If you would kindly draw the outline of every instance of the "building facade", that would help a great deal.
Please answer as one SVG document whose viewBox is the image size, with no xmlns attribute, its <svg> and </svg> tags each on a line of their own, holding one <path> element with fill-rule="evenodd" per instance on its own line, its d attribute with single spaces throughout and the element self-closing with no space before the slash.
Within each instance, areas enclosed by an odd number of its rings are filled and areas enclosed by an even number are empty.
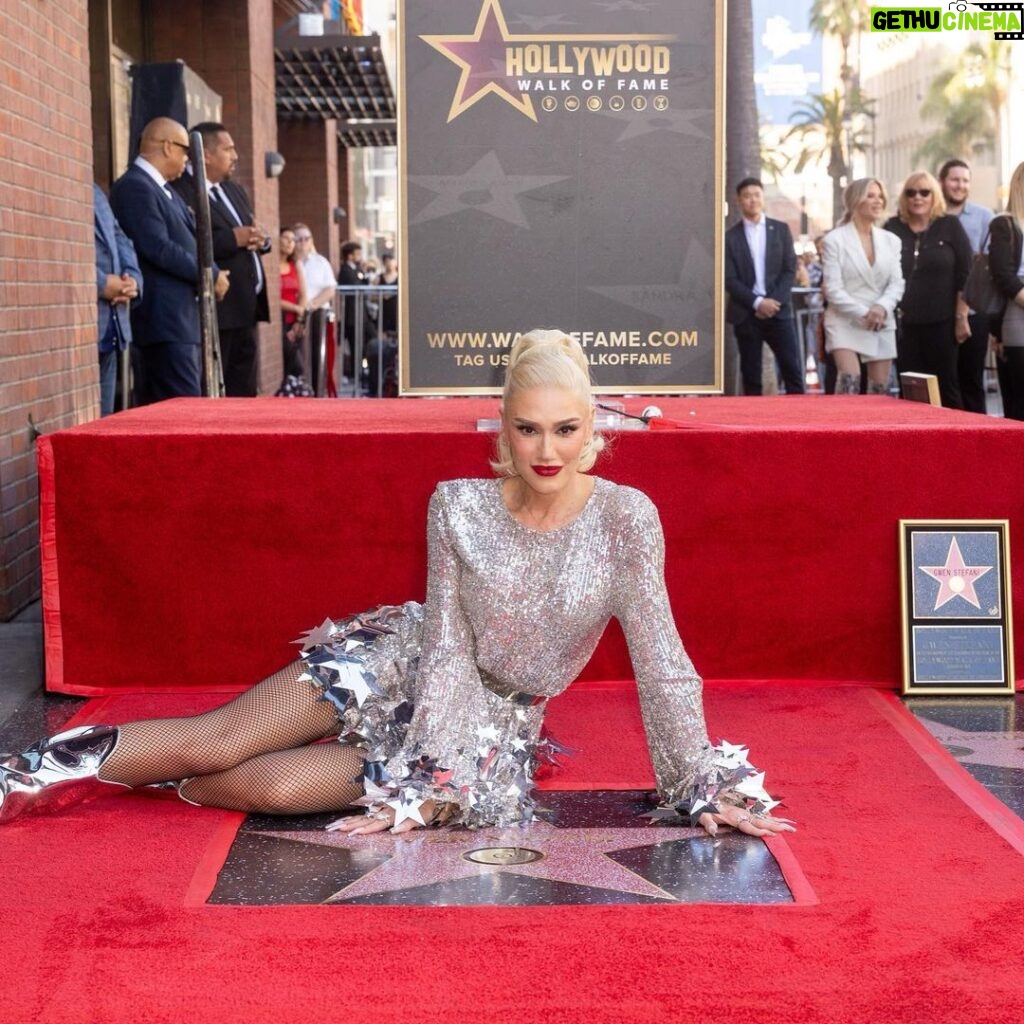
<svg viewBox="0 0 1024 1024">
<path fill-rule="evenodd" d="M 220 99 L 219 111 L 239 150 L 237 177 L 253 198 L 257 218 L 276 237 L 281 224 L 302 220 L 313 228 L 319 250 L 337 267 L 342 240 L 356 230 L 349 179 L 349 145 L 378 145 L 394 139 L 365 131 L 354 141 L 347 122 L 354 105 L 366 105 L 363 96 L 335 96 L 327 117 L 317 96 L 311 106 L 288 107 L 277 80 L 288 70 L 277 44 L 303 14 L 352 15 L 360 6 L 294 0 L 5 0 L 0 11 L 0 231 L 0 620 L 7 620 L 40 594 L 35 436 L 95 419 L 99 414 L 92 182 L 106 190 L 128 165 L 132 70 L 140 64 L 181 61 Z M 260 327 L 259 392 L 272 395 L 282 377 L 278 290 L 271 286 L 271 323 Z M 268 176 L 266 154 L 283 154 L 286 168 L 280 177 Z M 276 281 L 273 253 L 264 263 L 270 281 Z M 337 37 L 351 30 L 337 22 L 333 30 Z M 375 95 L 374 110 L 387 104 Z"/>
</svg>

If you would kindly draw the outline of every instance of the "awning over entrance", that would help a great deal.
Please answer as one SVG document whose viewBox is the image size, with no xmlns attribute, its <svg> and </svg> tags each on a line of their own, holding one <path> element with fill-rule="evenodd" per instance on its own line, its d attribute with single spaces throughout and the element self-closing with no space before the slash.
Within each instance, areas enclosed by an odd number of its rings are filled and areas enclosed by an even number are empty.
<svg viewBox="0 0 1024 1024">
<path fill-rule="evenodd" d="M 276 105 L 279 119 L 337 119 L 339 141 L 347 148 L 396 145 L 396 103 L 377 35 L 353 36 L 337 33 L 337 23 L 326 23 L 324 36 L 303 36 L 293 27 L 284 28 L 275 35 Z"/>
</svg>

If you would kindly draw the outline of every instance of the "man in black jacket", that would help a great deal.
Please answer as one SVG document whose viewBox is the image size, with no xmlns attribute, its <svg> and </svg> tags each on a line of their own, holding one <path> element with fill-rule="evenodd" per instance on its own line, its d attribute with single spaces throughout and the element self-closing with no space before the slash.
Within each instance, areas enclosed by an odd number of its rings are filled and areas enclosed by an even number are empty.
<svg viewBox="0 0 1024 1024">
<path fill-rule="evenodd" d="M 252 204 L 244 188 L 232 179 L 238 160 L 237 150 L 230 134 L 222 123 L 205 121 L 191 129 L 202 135 L 212 231 L 214 259 L 219 267 L 230 272 L 231 289 L 217 307 L 219 335 L 226 396 L 231 397 L 251 397 L 257 394 L 257 323 L 269 321 L 269 307 L 266 275 L 260 257 L 272 249 L 269 234 L 255 223 Z M 187 172 L 174 185 L 190 207 L 195 208 L 195 178 Z"/>
<path fill-rule="evenodd" d="M 745 178 L 735 189 L 743 216 L 725 235 L 725 287 L 728 294 L 727 319 L 733 325 L 739 350 L 744 395 L 762 394 L 761 371 L 762 344 L 767 344 L 777 359 L 787 394 L 801 394 L 805 391 L 801 351 L 795 331 L 791 296 L 796 266 L 796 257 L 791 233 L 786 223 L 768 218 L 763 213 L 763 188 L 759 179 Z"/>
<path fill-rule="evenodd" d="M 366 306 L 366 296 L 357 294 L 342 294 L 344 311 L 343 324 L 343 338 L 339 343 L 343 345 L 343 373 L 346 378 L 354 377 L 353 362 L 357 314 L 362 317 L 364 349 L 376 336 L 375 326 L 369 316 Z M 362 268 L 362 248 L 358 242 L 348 240 L 341 248 L 341 264 L 338 276 L 338 283 L 342 286 L 364 286 L 372 283 Z"/>
</svg>

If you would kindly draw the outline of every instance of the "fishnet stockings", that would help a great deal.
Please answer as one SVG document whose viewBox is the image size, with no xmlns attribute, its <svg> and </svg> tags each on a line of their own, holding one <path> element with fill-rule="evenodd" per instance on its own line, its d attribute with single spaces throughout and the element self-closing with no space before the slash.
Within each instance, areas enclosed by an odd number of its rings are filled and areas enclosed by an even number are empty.
<svg viewBox="0 0 1024 1024">
<path fill-rule="evenodd" d="M 189 779 L 181 794 L 194 802 L 231 809 L 277 813 L 304 813 L 341 808 L 361 794 L 361 784 L 352 781 L 359 773 L 361 759 L 358 751 L 336 744 L 308 745 L 337 731 L 337 720 L 331 704 L 317 700 L 309 683 L 297 681 L 303 665 L 296 661 L 221 707 L 194 717 L 147 720 L 120 725 L 117 745 L 100 770 L 98 778 L 133 787 L 159 782 Z"/>
<path fill-rule="evenodd" d="M 301 748 L 259 755 L 225 771 L 189 779 L 180 785 L 179 793 L 185 800 L 197 804 L 253 813 L 276 814 L 305 814 L 342 810 L 363 794 L 361 777 L 363 761 L 358 750 L 332 741 Z"/>
</svg>

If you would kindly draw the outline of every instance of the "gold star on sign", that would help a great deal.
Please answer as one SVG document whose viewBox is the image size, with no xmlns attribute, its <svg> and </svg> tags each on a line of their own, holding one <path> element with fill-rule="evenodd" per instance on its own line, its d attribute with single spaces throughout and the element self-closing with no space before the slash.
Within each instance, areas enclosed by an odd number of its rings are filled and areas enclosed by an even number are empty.
<svg viewBox="0 0 1024 1024">
<path fill-rule="evenodd" d="M 484 0 L 473 34 L 456 36 L 424 35 L 420 38 L 461 67 L 462 72 L 447 118 L 448 123 L 489 93 L 493 93 L 533 120 L 537 120 L 530 95 L 519 92 L 513 79 L 504 73 L 506 44 L 512 40 L 502 11 L 497 0 Z"/>
<path fill-rule="evenodd" d="M 527 43 L 565 43 L 600 42 L 604 43 L 633 42 L 668 42 L 676 39 L 674 35 L 621 33 L 581 34 L 510 34 L 499 0 L 484 0 L 473 33 L 468 35 L 425 34 L 418 37 L 455 63 L 462 71 L 447 118 L 448 123 L 489 94 L 494 94 L 534 121 L 538 121 L 530 94 L 522 91 L 516 77 L 508 72 L 507 51 L 508 44 Z"/>
</svg>

